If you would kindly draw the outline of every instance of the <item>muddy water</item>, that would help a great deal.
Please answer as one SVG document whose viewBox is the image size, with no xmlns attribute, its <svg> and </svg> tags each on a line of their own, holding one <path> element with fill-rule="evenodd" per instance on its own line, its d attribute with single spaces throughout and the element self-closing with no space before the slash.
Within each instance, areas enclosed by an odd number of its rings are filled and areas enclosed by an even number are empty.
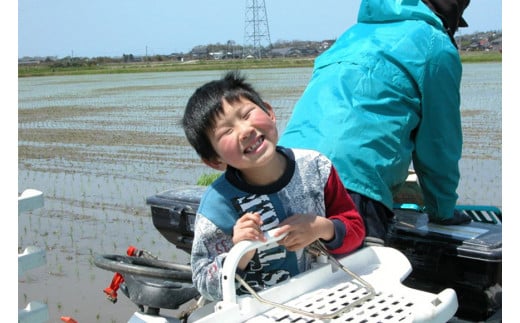
<svg viewBox="0 0 520 323">
<path fill-rule="evenodd" d="M 106 300 L 102 290 L 109 286 L 114 273 L 97 268 L 93 263 L 94 254 L 124 254 L 130 245 L 147 250 L 165 260 L 187 263 L 190 257 L 165 240 L 153 226 L 145 199 L 160 191 L 184 184 L 194 184 L 199 176 L 210 171 L 199 162 L 185 140 L 179 124 L 184 105 L 194 89 L 205 82 L 221 76 L 221 71 L 44 77 L 19 79 L 18 134 L 18 191 L 33 187 L 44 192 L 45 206 L 41 209 L 22 214 L 18 218 L 18 245 L 20 250 L 32 244 L 47 250 L 47 266 L 32 270 L 18 279 L 18 308 L 25 307 L 28 301 L 39 300 L 48 304 L 52 322 L 59 322 L 61 316 L 71 316 L 79 322 L 126 322 L 136 308 L 121 292 L 115 305 Z M 461 164 L 462 179 L 459 190 L 460 204 L 483 204 L 501 206 L 502 193 L 501 162 L 502 149 L 501 120 L 501 64 L 465 64 L 461 93 L 465 144 Z M 291 110 L 310 77 L 311 68 L 245 71 L 250 80 L 276 110 L 280 132 L 284 128 Z"/>
</svg>

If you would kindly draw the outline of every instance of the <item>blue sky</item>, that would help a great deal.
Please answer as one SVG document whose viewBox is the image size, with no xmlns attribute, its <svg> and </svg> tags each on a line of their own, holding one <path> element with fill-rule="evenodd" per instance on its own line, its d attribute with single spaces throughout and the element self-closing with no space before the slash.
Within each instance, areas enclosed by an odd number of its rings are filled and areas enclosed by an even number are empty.
<svg viewBox="0 0 520 323">
<path fill-rule="evenodd" d="M 142 55 L 167 54 L 174 52 L 189 52 L 194 46 L 231 40 L 239 44 L 244 44 L 245 0 L 210 1 L 206 0 L 177 1 L 169 0 L 140 1 L 100 0 L 79 1 L 61 0 L 18 0 L 18 57 L 29 56 L 74 56 L 78 57 L 119 56 L 126 54 Z M 334 39 L 355 22 L 360 0 L 265 0 L 267 11 L 271 41 L 286 40 L 313 40 Z M 472 0 L 464 16 L 471 27 L 460 30 L 459 34 L 483 31 L 502 29 L 502 1 L 494 0 Z"/>
</svg>

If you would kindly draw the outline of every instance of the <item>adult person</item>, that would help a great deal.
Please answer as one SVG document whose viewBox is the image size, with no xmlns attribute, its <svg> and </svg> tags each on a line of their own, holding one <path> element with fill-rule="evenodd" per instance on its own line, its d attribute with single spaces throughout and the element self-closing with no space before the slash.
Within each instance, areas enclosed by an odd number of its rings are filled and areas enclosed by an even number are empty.
<svg viewBox="0 0 520 323">
<path fill-rule="evenodd" d="M 347 254 L 359 248 L 365 237 L 365 230 L 363 221 L 330 160 L 318 152 L 306 149 L 290 149 L 276 145 L 279 138 L 274 110 L 238 72 L 229 72 L 221 79 L 209 82 L 198 88 L 188 101 L 182 122 L 186 137 L 206 165 L 224 173 L 208 187 L 202 198 L 197 211 L 191 257 L 191 264 L 194 285 L 207 300 L 222 300 L 221 270 L 227 255 L 232 246 L 244 240 L 256 240 L 265 241 L 264 232 L 278 227 L 275 236 L 287 233 L 277 246 L 249 251 L 239 262 L 237 272 L 255 288 L 259 289 L 274 285 L 308 269 L 310 262 L 304 248 L 319 238 L 331 254 L 338 256 Z"/>
<path fill-rule="evenodd" d="M 280 141 L 283 146 L 318 150 L 331 159 L 364 219 L 368 236 L 385 240 L 389 222 L 393 215 L 393 195 L 406 180 L 412 162 L 423 192 L 424 206 L 431 222 L 448 225 L 455 225 L 470 222 L 469 216 L 454 210 L 458 196 L 456 192 L 460 176 L 458 165 L 462 148 L 462 137 L 460 107 L 460 87 L 462 67 L 454 35 L 458 27 L 468 26 L 462 16 L 470 0 L 361 0 L 357 23 L 343 33 L 330 48 L 320 55 L 315 61 L 312 77 L 295 107 Z"/>
</svg>

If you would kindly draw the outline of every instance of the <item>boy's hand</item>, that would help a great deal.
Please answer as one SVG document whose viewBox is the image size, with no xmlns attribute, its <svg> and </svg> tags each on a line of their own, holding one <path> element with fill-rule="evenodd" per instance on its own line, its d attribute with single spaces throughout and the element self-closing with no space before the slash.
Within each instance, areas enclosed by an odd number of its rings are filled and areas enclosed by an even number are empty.
<svg viewBox="0 0 520 323">
<path fill-rule="evenodd" d="M 241 241 L 245 240 L 262 241 L 267 241 L 261 229 L 262 222 L 261 217 L 258 213 L 246 213 L 238 219 L 233 228 L 233 236 L 232 240 L 234 244 L 236 244 Z M 251 250 L 243 256 L 239 262 L 238 266 L 242 271 L 246 267 L 249 262 L 253 257 L 256 251 L 257 250 Z"/>
<path fill-rule="evenodd" d="M 279 228 L 275 234 L 275 236 L 279 236 L 287 232 L 286 237 L 278 241 L 279 244 L 285 246 L 288 251 L 295 251 L 301 249 L 318 239 L 331 240 L 334 236 L 334 224 L 327 218 L 309 214 L 295 214 L 280 223 Z"/>
<path fill-rule="evenodd" d="M 233 243 L 236 244 L 242 240 L 267 241 L 261 229 L 262 222 L 261 217 L 258 213 L 246 213 L 238 219 L 233 228 Z"/>
</svg>

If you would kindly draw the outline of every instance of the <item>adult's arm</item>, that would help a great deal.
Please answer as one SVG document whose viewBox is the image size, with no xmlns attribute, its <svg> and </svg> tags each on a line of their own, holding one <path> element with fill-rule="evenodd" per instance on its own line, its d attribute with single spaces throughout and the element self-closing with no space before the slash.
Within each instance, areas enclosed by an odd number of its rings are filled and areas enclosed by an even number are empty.
<svg viewBox="0 0 520 323">
<path fill-rule="evenodd" d="M 424 196 L 426 211 L 430 216 L 442 219 L 451 218 L 458 196 L 456 192 L 460 176 L 458 164 L 461 157 L 462 147 L 462 134 L 460 110 L 460 86 L 462 71 L 462 67 L 458 53 L 447 35 L 441 34 L 439 38 L 431 40 L 437 50 L 432 51 L 430 58 L 426 63 L 424 76 L 420 84 L 422 96 L 422 119 L 416 134 L 416 146 L 413 156 L 414 168 L 418 175 Z"/>
</svg>

